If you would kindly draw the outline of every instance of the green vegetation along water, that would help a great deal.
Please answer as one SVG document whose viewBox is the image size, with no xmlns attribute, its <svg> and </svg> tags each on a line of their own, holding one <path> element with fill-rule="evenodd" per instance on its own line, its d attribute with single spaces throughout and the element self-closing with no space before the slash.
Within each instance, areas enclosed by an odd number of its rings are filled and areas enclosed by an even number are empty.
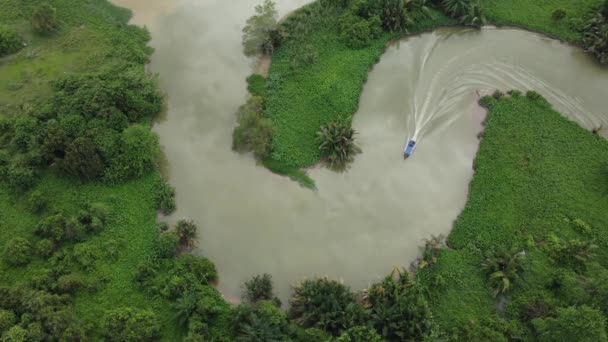
<svg viewBox="0 0 608 342">
<path fill-rule="evenodd" d="M 161 83 L 169 98 L 168 117 L 156 126 L 169 161 L 168 174 L 177 191 L 178 210 L 174 217 L 191 216 L 201 225 L 199 250 L 217 263 L 220 276 L 219 286 L 229 298 L 238 298 L 243 280 L 256 273 L 272 273 L 281 299 L 289 296 L 291 286 L 302 278 L 317 275 L 343 279 L 355 288 L 364 288 L 383 275 L 395 265 L 406 265 L 418 255 L 418 248 L 429 235 L 449 232 L 453 221 L 465 205 L 482 116 L 473 116 L 477 89 L 499 87 L 505 90 L 514 87 L 524 89 L 537 88 L 563 111 L 589 128 L 605 119 L 601 92 L 606 86 L 606 72 L 579 49 L 525 31 L 485 29 L 481 31 L 449 29 L 414 37 L 391 46 L 371 73 L 362 95 L 360 111 L 353 117 L 364 153 L 358 156 L 350 171 L 344 174 L 336 174 L 324 169 L 310 170 L 320 191 L 311 192 L 284 178 L 270 174 L 263 168 L 252 163 L 249 155 L 241 156 L 230 151 L 231 134 L 235 119 L 233 114 L 245 97 L 245 78 L 251 70 L 249 61 L 241 55 L 240 30 L 255 2 L 229 3 L 178 2 L 175 7 L 149 23 L 155 48 L 151 68 L 161 74 Z M 414 158 L 404 163 L 399 154 L 409 134 L 408 119 L 414 116 L 409 106 L 417 96 L 421 108 L 428 96 L 433 104 L 444 90 L 440 88 L 453 78 L 467 82 L 463 95 L 457 97 L 447 121 L 432 121 L 424 131 L 420 148 Z M 277 2 L 281 13 L 296 7 L 296 2 Z M 420 79 L 418 93 L 412 87 L 415 79 Z M 419 68 L 424 57 L 429 57 L 426 68 Z M 431 80 L 437 72 L 439 80 L 432 87 Z M 219 17 L 218 13 L 231 13 L 230 18 Z M 443 66 L 454 57 L 460 57 L 447 67 Z M 330 79 L 339 82 L 340 74 Z M 197 31 L 201 25 L 210 30 Z"/>
</svg>

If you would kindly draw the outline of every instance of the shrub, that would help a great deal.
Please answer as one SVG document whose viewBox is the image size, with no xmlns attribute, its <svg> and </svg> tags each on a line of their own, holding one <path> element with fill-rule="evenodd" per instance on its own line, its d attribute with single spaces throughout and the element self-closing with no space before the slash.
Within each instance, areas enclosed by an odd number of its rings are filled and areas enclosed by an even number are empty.
<svg viewBox="0 0 608 342">
<path fill-rule="evenodd" d="M 286 340 L 286 334 L 288 327 L 288 322 L 284 312 L 279 309 L 270 302 L 266 301 L 262 301 L 255 305 L 244 304 L 237 307 L 233 320 L 233 324 L 235 333 L 236 340 L 241 341 L 282 341 Z"/>
<path fill-rule="evenodd" d="M 340 26 L 341 36 L 346 45 L 351 48 L 356 49 L 363 48 L 371 44 L 372 41 L 380 35 L 382 31 L 380 17 L 374 16 L 369 19 L 362 18 L 350 12 L 346 12 L 339 20 Z"/>
<path fill-rule="evenodd" d="M 384 341 L 380 335 L 373 329 L 365 326 L 357 326 L 349 329 L 342 334 L 335 342 L 382 342 Z"/>
<path fill-rule="evenodd" d="M 166 222 L 161 222 L 157 224 L 157 227 L 160 232 L 164 232 L 168 231 L 170 227 L 168 223 Z"/>
<path fill-rule="evenodd" d="M 554 261 L 563 265 L 574 266 L 578 269 L 584 268 L 588 262 L 595 258 L 596 252 L 595 252 L 599 247 L 591 241 L 585 241 L 577 240 L 563 241 L 553 234 L 548 235 L 548 242 L 545 248 L 549 255 Z"/>
<path fill-rule="evenodd" d="M 84 287 L 85 283 L 84 279 L 80 276 L 76 274 L 69 274 L 61 276 L 57 280 L 57 286 L 60 291 L 64 293 L 73 293 L 78 290 Z"/>
<path fill-rule="evenodd" d="M 0 336 L 6 331 L 16 324 L 17 320 L 16 319 L 16 315 L 11 311 L 3 309 L 0 309 Z"/>
<path fill-rule="evenodd" d="M 248 302 L 253 303 L 257 302 L 261 300 L 273 300 L 273 288 L 272 279 L 271 275 L 267 274 L 261 275 L 256 275 L 252 278 L 244 283 L 245 290 L 244 297 Z"/>
<path fill-rule="evenodd" d="M 20 342 L 27 341 L 27 330 L 17 325 L 16 325 L 12 327 L 2 335 L 2 342 Z"/>
<path fill-rule="evenodd" d="M 319 132 L 317 132 L 317 140 L 319 143 L 319 149 L 327 160 L 331 169 L 340 171 L 346 169 L 350 163 L 352 163 L 356 154 L 361 153 L 361 149 L 357 144 L 355 140 L 355 131 L 348 123 L 336 122 L 332 122 L 321 127 Z"/>
<path fill-rule="evenodd" d="M 305 280 L 293 289 L 293 294 L 290 304 L 289 316 L 297 323 L 307 327 L 315 327 L 323 329 L 336 336 L 340 335 L 344 331 L 350 327 L 358 324 L 361 320 L 362 309 L 357 303 L 355 294 L 351 292 L 350 288 L 340 283 L 325 278 Z"/>
<path fill-rule="evenodd" d="M 253 74 L 246 78 L 248 87 L 247 88 L 249 92 L 252 96 L 258 96 L 262 98 L 265 98 L 267 92 L 268 84 L 266 79 L 264 76 L 257 74 Z"/>
<path fill-rule="evenodd" d="M 591 53 L 598 59 L 600 63 L 604 64 L 608 63 L 608 1 L 604 3 L 604 4 L 596 14 L 587 24 L 583 26 L 583 30 L 584 36 L 583 41 L 587 50 Z"/>
<path fill-rule="evenodd" d="M 539 341 L 598 341 L 607 341 L 605 318 L 598 310 L 583 305 L 579 307 L 558 308 L 556 317 L 540 318 L 532 321 L 534 327 L 537 333 L 537 337 Z"/>
<path fill-rule="evenodd" d="M 140 310 L 133 308 L 121 308 L 107 311 L 102 320 L 101 325 L 104 337 L 109 341 L 149 341 L 156 340 L 160 337 L 161 331 L 160 324 L 154 313 L 150 310 Z"/>
<path fill-rule="evenodd" d="M 295 53 L 290 66 L 293 72 L 297 72 L 316 63 L 318 58 L 318 54 L 313 45 L 307 44 L 301 44 Z"/>
<path fill-rule="evenodd" d="M 169 215 L 174 212 L 176 208 L 175 197 L 175 189 L 168 183 L 163 179 L 159 179 L 156 183 L 154 189 L 154 193 L 156 204 L 157 209 L 161 211 L 165 215 Z"/>
<path fill-rule="evenodd" d="M 420 291 L 410 277 L 406 270 L 400 271 L 396 269 L 380 283 L 373 285 L 367 293 L 366 306 L 370 308 L 371 320 L 374 327 L 385 339 L 392 341 L 412 340 L 419 341 L 428 339 L 434 327 L 431 312 L 427 302 Z"/>
<path fill-rule="evenodd" d="M 39 4 L 35 7 L 31 18 L 31 22 L 33 27 L 35 31 L 41 34 L 50 34 L 54 32 L 58 29 L 59 25 L 56 16 L 56 9 L 52 7 L 48 2 L 44 2 Z"/>
<path fill-rule="evenodd" d="M 263 159 L 269 156 L 271 149 L 274 129 L 270 120 L 262 116 L 261 107 L 262 99 L 258 97 L 252 97 L 246 104 L 240 108 L 237 114 L 238 126 L 234 129 L 233 136 L 233 150 L 241 153 L 253 151 L 254 156 L 259 159 Z"/>
<path fill-rule="evenodd" d="M 159 139 L 157 135 L 150 131 L 148 127 L 139 124 L 135 124 L 123 131 L 120 137 L 116 151 L 116 155 L 110 160 L 110 164 L 104 175 L 107 181 L 114 182 L 118 182 L 142 176 L 147 172 L 155 167 L 157 161 L 160 154 Z"/>
<path fill-rule="evenodd" d="M 561 20 L 565 18 L 567 14 L 567 12 L 562 8 L 558 8 L 552 12 L 552 18 L 555 20 Z"/>
<path fill-rule="evenodd" d="M 4 26 L 0 26 L 0 57 L 18 52 L 23 46 L 22 40 L 21 39 L 15 30 Z"/>
<path fill-rule="evenodd" d="M 45 194 L 44 194 L 39 190 L 35 190 L 30 193 L 27 200 L 28 204 L 30 208 L 34 213 L 39 214 L 46 209 L 48 205 L 48 201 L 46 198 Z"/>
<path fill-rule="evenodd" d="M 41 256 L 46 258 L 50 257 L 53 253 L 55 249 L 55 245 L 52 240 L 48 239 L 43 239 L 39 241 L 38 241 L 36 245 L 36 250 L 37 254 Z"/>
<path fill-rule="evenodd" d="M 65 152 L 65 156 L 60 164 L 62 168 L 67 174 L 86 180 L 94 179 L 102 175 L 106 167 L 98 150 L 96 145 L 92 139 L 84 137 L 78 137 L 69 144 Z"/>
<path fill-rule="evenodd" d="M 27 239 L 21 238 L 13 238 L 6 243 L 4 250 L 3 257 L 6 263 L 15 266 L 22 266 L 30 262 L 32 255 L 32 250 L 31 245 Z"/>
<path fill-rule="evenodd" d="M 215 265 L 209 259 L 191 254 L 182 254 L 177 260 L 176 266 L 183 274 L 187 274 L 192 279 L 195 284 L 206 284 L 212 282 L 217 281 L 218 275 Z"/>
<path fill-rule="evenodd" d="M 176 232 L 166 232 L 159 235 L 156 247 L 157 253 L 160 258 L 164 258 L 168 259 L 172 258 L 176 256 L 179 248 L 180 239 Z"/>
</svg>

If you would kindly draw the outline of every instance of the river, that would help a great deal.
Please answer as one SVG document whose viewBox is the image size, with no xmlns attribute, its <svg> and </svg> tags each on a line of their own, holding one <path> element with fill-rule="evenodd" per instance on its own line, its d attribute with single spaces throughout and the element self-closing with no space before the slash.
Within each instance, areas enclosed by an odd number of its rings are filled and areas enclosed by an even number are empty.
<svg viewBox="0 0 608 342">
<path fill-rule="evenodd" d="M 168 97 L 168 114 L 155 125 L 167 158 L 167 176 L 177 191 L 177 211 L 171 220 L 184 216 L 193 217 L 200 227 L 197 252 L 209 257 L 216 263 L 220 276 L 219 286 L 228 299 L 238 299 L 243 281 L 256 273 L 271 273 L 281 299 L 289 298 L 290 286 L 307 277 L 326 275 L 360 289 L 376 281 L 396 266 L 406 266 L 418 255 L 423 239 L 435 234 L 447 234 L 466 201 L 483 113 L 476 105 L 477 91 L 487 89 L 534 89 L 544 95 L 562 112 L 590 129 L 602 124 L 608 128 L 608 97 L 608 70 L 601 68 L 581 50 L 534 33 L 511 29 L 445 29 L 409 38 L 392 45 L 371 73 L 362 95 L 360 109 L 354 121 L 364 153 L 358 156 L 350 171 L 342 174 L 316 168 L 309 173 L 320 189 L 316 192 L 302 188 L 292 181 L 272 174 L 255 164 L 251 156 L 231 152 L 231 133 L 236 123 L 234 113 L 246 96 L 245 77 L 251 73 L 253 63 L 241 54 L 241 30 L 258 0 L 114 0 L 118 4 L 134 9 L 134 23 L 148 25 L 153 37 L 151 44 L 156 49 L 150 68 L 160 74 L 161 85 Z M 401 151 L 408 138 L 417 136 L 420 145 L 411 159 L 403 161 Z M 307 0 L 279 0 L 277 8 L 284 14 L 305 4 Z"/>
</svg>

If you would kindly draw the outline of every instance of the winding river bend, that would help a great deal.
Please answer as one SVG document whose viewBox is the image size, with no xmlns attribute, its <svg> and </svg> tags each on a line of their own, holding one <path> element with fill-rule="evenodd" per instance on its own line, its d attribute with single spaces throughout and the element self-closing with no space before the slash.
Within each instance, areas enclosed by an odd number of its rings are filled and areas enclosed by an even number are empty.
<svg viewBox="0 0 608 342">
<path fill-rule="evenodd" d="M 478 91 L 493 89 L 534 89 L 546 97 L 559 110 L 589 129 L 602 125 L 608 128 L 608 70 L 601 68 L 579 49 L 522 30 L 485 28 L 481 30 L 445 29 L 405 39 L 392 45 L 372 72 L 362 95 L 360 109 L 354 121 L 364 153 L 358 156 L 351 170 L 343 175 L 323 169 L 311 170 L 320 191 L 313 192 L 255 165 L 251 157 L 231 152 L 231 135 L 235 122 L 234 112 L 246 99 L 245 78 L 251 71 L 252 63 L 242 55 L 240 42 L 243 23 L 252 13 L 258 0 L 114 0 L 117 4 L 132 8 L 135 12 L 134 23 L 148 25 L 153 35 L 151 45 L 157 49 L 150 68 L 160 74 L 162 87 L 168 96 L 169 113 L 155 126 L 167 155 L 169 180 L 176 187 L 178 210 L 174 217 L 190 216 L 200 225 L 198 251 L 216 262 L 221 278 L 219 286 L 228 298 L 238 298 L 242 281 L 256 273 L 271 273 L 282 299 L 289 297 L 289 286 L 306 277 L 327 275 L 344 281 L 355 288 L 363 288 L 389 272 L 393 266 L 406 266 L 417 256 L 422 240 L 433 234 L 447 234 L 466 202 L 468 186 L 473 174 L 472 167 L 484 113 L 475 105 Z M 402 146 L 413 135 L 421 142 L 414 156 L 405 163 L 401 157 Z M 307 0 L 280 0 L 277 9 L 284 14 L 305 4 Z"/>
</svg>

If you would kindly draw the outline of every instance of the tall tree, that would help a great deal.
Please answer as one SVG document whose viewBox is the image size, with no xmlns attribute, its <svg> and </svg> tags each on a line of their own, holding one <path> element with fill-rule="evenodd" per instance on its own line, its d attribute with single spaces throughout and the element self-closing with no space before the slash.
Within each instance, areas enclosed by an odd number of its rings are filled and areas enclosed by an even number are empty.
<svg viewBox="0 0 608 342">
<path fill-rule="evenodd" d="M 256 14 L 248 19 L 243 30 L 243 44 L 245 56 L 254 56 L 263 53 L 272 53 L 275 45 L 279 42 L 280 38 L 277 19 L 278 15 L 273 1 L 269 0 L 265 0 L 263 4 L 255 7 Z"/>
</svg>

